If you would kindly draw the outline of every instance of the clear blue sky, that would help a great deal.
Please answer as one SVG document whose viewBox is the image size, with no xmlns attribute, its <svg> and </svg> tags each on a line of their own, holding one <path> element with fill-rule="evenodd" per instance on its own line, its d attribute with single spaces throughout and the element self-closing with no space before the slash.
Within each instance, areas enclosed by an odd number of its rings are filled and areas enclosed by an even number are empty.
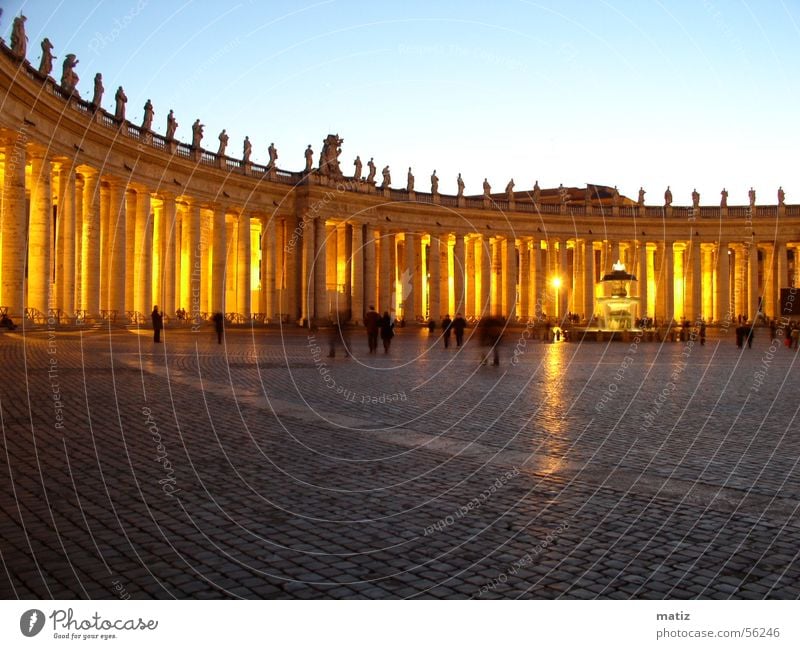
<svg viewBox="0 0 800 649">
<path fill-rule="evenodd" d="M 751 184 L 757 189 L 759 203 L 774 202 L 778 185 L 783 185 L 790 203 L 800 202 L 798 123 L 800 51 L 800 3 L 708 0 L 672 2 L 665 0 L 442 2 L 252 1 L 240 2 L 127 0 L 103 1 L 3 1 L 2 34 L 8 42 L 12 17 L 22 11 L 28 18 L 29 60 L 38 66 L 41 41 L 46 35 L 55 45 L 57 79 L 65 53 L 78 54 L 81 96 L 91 98 L 93 74 L 102 71 L 106 90 L 104 105 L 112 111 L 115 88 L 123 84 L 128 98 L 128 118 L 140 124 L 146 99 L 154 102 L 156 131 L 164 132 L 167 111 L 173 108 L 180 124 L 177 137 L 189 142 L 192 122 L 199 117 L 206 126 L 204 146 L 216 151 L 218 133 L 225 127 L 230 135 L 229 153 L 239 155 L 245 134 L 253 141 L 255 161 L 266 161 L 269 142 L 275 142 L 281 168 L 301 169 L 307 143 L 318 155 L 324 135 L 332 131 L 344 138 L 343 169 L 350 174 L 355 156 L 391 167 L 394 186 L 405 186 L 407 168 L 413 166 L 418 190 L 428 189 L 431 170 L 437 169 L 443 192 L 455 192 L 455 175 L 463 173 L 468 193 L 480 193 L 484 176 L 500 192 L 512 176 L 518 189 L 530 188 L 537 178 L 541 186 L 607 184 L 634 198 L 643 184 L 650 204 L 661 204 L 666 185 L 671 185 L 676 204 L 689 204 L 692 188 L 697 187 L 703 204 L 718 204 L 721 187 L 728 187 L 731 203 L 744 203 Z"/>
</svg>

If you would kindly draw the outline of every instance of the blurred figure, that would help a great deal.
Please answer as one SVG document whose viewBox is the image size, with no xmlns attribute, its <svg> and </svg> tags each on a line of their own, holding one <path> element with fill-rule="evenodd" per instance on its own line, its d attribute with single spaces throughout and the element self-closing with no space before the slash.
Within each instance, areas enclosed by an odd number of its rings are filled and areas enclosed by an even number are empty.
<svg viewBox="0 0 800 649">
<path fill-rule="evenodd" d="M 377 349 L 377 341 L 381 326 L 381 317 L 376 311 L 374 306 L 370 305 L 368 310 L 364 317 L 364 324 L 367 331 L 369 349 L 369 353 L 375 353 Z"/>
<path fill-rule="evenodd" d="M 217 335 L 218 339 L 218 344 L 222 344 L 222 340 L 224 328 L 224 316 L 221 312 L 217 312 L 213 314 L 212 318 Z"/>
<path fill-rule="evenodd" d="M 444 345 L 445 349 L 449 347 L 449 343 L 451 334 L 452 321 L 448 314 L 446 314 L 442 321 L 441 328 L 442 326 Z"/>
<path fill-rule="evenodd" d="M 493 357 L 493 365 L 499 366 L 499 350 L 505 325 L 505 319 L 498 316 L 489 316 L 481 319 L 478 325 L 479 329 L 481 345 L 489 348 L 482 360 L 481 365 L 487 364 L 490 353 Z"/>
<path fill-rule="evenodd" d="M 163 316 L 159 311 L 157 305 L 154 305 L 151 315 L 152 324 L 154 333 L 154 343 L 161 343 L 160 337 L 161 331 L 163 328 Z"/>
<path fill-rule="evenodd" d="M 385 311 L 380 322 L 380 335 L 383 342 L 385 353 L 388 353 L 394 333 L 393 334 L 394 324 L 391 318 L 389 312 Z"/>
<path fill-rule="evenodd" d="M 463 342 L 464 333 L 467 323 L 465 319 L 461 313 L 457 313 L 456 316 L 451 325 L 455 335 L 457 347 L 461 346 Z"/>
<path fill-rule="evenodd" d="M 347 315 L 341 312 L 335 312 L 331 317 L 331 326 L 329 332 L 329 353 L 327 357 L 334 358 L 337 345 L 341 343 L 343 347 L 345 357 L 349 357 L 349 340 L 346 334 L 346 325 Z"/>
</svg>

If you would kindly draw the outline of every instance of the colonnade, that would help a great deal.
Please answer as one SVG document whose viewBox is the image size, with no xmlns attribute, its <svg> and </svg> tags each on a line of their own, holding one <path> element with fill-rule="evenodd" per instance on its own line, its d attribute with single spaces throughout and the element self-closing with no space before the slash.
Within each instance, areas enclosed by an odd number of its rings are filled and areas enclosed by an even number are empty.
<svg viewBox="0 0 800 649">
<path fill-rule="evenodd" d="M 0 272 L 0 306 L 14 316 L 133 320 L 144 318 L 157 303 L 168 316 L 185 309 L 188 319 L 198 320 L 220 310 L 238 319 L 305 323 L 340 312 L 356 323 L 370 304 L 410 321 L 460 312 L 469 318 L 498 313 L 522 322 L 575 314 L 585 321 L 597 312 L 597 299 L 604 289 L 600 279 L 618 259 L 637 277 L 630 292 L 640 298 L 640 313 L 663 321 L 683 318 L 722 322 L 738 315 L 780 314 L 780 287 L 800 285 L 800 241 L 785 239 L 762 241 L 751 235 L 714 242 L 700 236 L 628 239 L 613 237 L 542 235 L 532 219 L 520 214 L 513 231 L 502 229 L 504 219 L 488 220 L 484 229 L 420 226 L 431 206 L 421 205 L 408 213 L 408 225 L 396 224 L 376 206 L 354 219 L 331 203 L 329 210 L 309 209 L 310 201 L 297 198 L 284 210 L 266 210 L 256 200 L 243 207 L 231 201 L 200 199 L 188 192 L 152 188 L 133 172 L 127 178 L 106 173 L 78 159 L 52 155 L 21 132 L 2 131 L 2 238 Z M 552 215 L 550 232 L 558 232 L 559 215 Z"/>
</svg>

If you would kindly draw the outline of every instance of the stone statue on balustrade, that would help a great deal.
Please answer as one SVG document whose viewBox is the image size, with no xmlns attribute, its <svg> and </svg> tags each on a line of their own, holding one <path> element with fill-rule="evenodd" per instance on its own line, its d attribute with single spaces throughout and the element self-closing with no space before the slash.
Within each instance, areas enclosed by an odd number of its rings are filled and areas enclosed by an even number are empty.
<svg viewBox="0 0 800 649">
<path fill-rule="evenodd" d="M 228 145 L 229 137 L 226 132 L 226 129 L 223 129 L 220 133 L 218 137 L 219 143 L 217 154 L 220 157 L 225 156 L 227 145 Z"/>
<path fill-rule="evenodd" d="M 638 197 L 637 204 L 640 206 L 644 206 L 645 202 L 645 193 L 646 193 L 642 186 L 640 189 L 638 193 Z"/>
<path fill-rule="evenodd" d="M 273 141 L 268 148 L 269 162 L 268 160 L 267 169 L 270 170 L 276 168 L 276 162 L 278 158 L 278 154 Z"/>
<path fill-rule="evenodd" d="M 695 188 L 691 194 L 692 198 L 692 203 L 694 209 L 699 208 L 700 199 L 700 195 Z"/>
<path fill-rule="evenodd" d="M 376 172 L 376 164 L 375 166 L 372 156 L 367 164 L 369 171 L 366 180 L 369 183 L 374 183 Z"/>
<path fill-rule="evenodd" d="M 391 182 L 390 169 L 388 164 L 383 168 L 382 173 L 383 180 L 381 188 L 385 189 L 390 187 Z"/>
<path fill-rule="evenodd" d="M 670 189 L 670 186 L 668 186 L 665 192 L 664 197 L 664 201 L 665 207 L 670 207 L 672 203 L 673 198 L 672 193 Z"/>
<path fill-rule="evenodd" d="M 102 81 L 102 74 L 98 72 L 94 78 L 94 88 L 93 97 L 91 103 L 95 111 L 101 107 L 102 99 L 104 91 L 104 87 Z"/>
<path fill-rule="evenodd" d="M 355 169 L 354 173 L 354 177 L 356 181 L 360 181 L 362 178 L 362 162 L 358 154 L 354 161 L 354 165 Z"/>
<path fill-rule="evenodd" d="M 25 22 L 27 19 L 25 15 L 21 15 L 14 18 L 12 25 L 12 29 L 10 41 L 11 49 L 13 54 L 18 57 L 24 59 L 27 51 L 27 43 L 28 39 L 25 32 Z"/>
<path fill-rule="evenodd" d="M 319 167 L 319 172 L 324 175 L 339 179 L 343 177 L 340 165 L 339 158 L 343 141 L 337 134 L 329 134 L 323 142 L 323 146 L 320 154 Z"/>
<path fill-rule="evenodd" d="M 79 77 L 75 71 L 75 67 L 79 62 L 75 54 L 67 54 L 62 65 L 62 71 L 61 86 L 64 91 L 70 94 L 75 93 Z"/>
<path fill-rule="evenodd" d="M 248 165 L 250 162 L 252 151 L 252 146 L 248 136 L 246 136 L 243 143 L 243 162 Z"/>
<path fill-rule="evenodd" d="M 201 142 L 204 132 L 204 125 L 200 123 L 199 117 L 192 125 L 192 148 L 196 150 L 201 149 Z"/>
<path fill-rule="evenodd" d="M 123 87 L 119 86 L 115 94 L 115 112 L 114 119 L 122 124 L 125 120 L 125 116 L 127 97 L 124 92 Z"/>
<path fill-rule="evenodd" d="M 305 166 L 304 171 L 307 173 L 311 171 L 313 167 L 313 157 L 314 153 L 312 148 L 310 143 L 304 153 L 305 161 Z"/>
<path fill-rule="evenodd" d="M 457 197 L 464 197 L 465 184 L 463 180 L 460 171 L 457 177 Z"/>
<path fill-rule="evenodd" d="M 512 178 L 507 185 L 505 189 L 506 198 L 509 202 L 514 200 L 514 186 L 515 184 L 513 178 Z"/>
<path fill-rule="evenodd" d="M 415 178 L 412 172 L 412 167 L 408 167 L 407 184 L 406 190 L 410 193 L 414 191 Z"/>
<path fill-rule="evenodd" d="M 533 199 L 534 203 L 539 203 L 541 196 L 541 190 L 539 185 L 538 180 L 536 180 L 533 189 Z"/>
<path fill-rule="evenodd" d="M 621 198 L 620 193 L 616 184 L 613 189 L 612 196 L 612 205 L 615 207 L 619 207 L 621 203 Z"/>
<path fill-rule="evenodd" d="M 44 76 L 49 76 L 53 67 L 53 61 L 56 57 L 52 53 L 53 44 L 46 38 L 41 42 L 42 54 L 39 69 L 39 73 Z"/>
<path fill-rule="evenodd" d="M 435 168 L 431 176 L 431 192 L 433 195 L 438 194 L 439 179 L 436 173 Z"/>
<path fill-rule="evenodd" d="M 488 178 L 485 178 L 483 182 L 483 197 L 487 199 L 490 198 L 491 192 L 491 186 L 489 182 L 488 183 Z"/>
<path fill-rule="evenodd" d="M 175 136 L 178 125 L 176 118 L 174 116 L 174 112 L 171 108 L 167 117 L 167 125 L 165 137 L 167 141 L 173 141 Z"/>
<path fill-rule="evenodd" d="M 141 129 L 145 131 L 151 131 L 154 117 L 154 113 L 153 104 L 149 98 L 144 105 L 144 115 L 142 124 Z"/>
<path fill-rule="evenodd" d="M 749 201 L 749 206 L 754 209 L 756 202 L 756 194 L 755 190 L 751 187 L 748 193 Z"/>
<path fill-rule="evenodd" d="M 728 204 L 728 192 L 725 187 L 721 192 L 721 196 L 720 207 L 727 208 Z"/>
<path fill-rule="evenodd" d="M 778 197 L 778 205 L 782 207 L 785 203 L 785 193 L 781 186 L 779 187 L 777 195 Z"/>
</svg>

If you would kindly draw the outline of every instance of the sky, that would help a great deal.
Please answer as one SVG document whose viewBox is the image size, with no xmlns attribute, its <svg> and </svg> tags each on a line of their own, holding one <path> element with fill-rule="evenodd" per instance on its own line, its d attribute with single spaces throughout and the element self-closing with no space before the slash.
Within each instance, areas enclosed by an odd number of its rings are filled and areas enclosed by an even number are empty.
<svg viewBox="0 0 800 649">
<path fill-rule="evenodd" d="M 412 167 L 418 191 L 428 191 L 430 173 L 436 168 L 442 193 L 456 193 L 456 174 L 462 173 L 468 194 L 481 194 L 484 177 L 500 192 L 513 177 L 517 189 L 593 183 L 615 186 L 633 199 L 643 185 L 647 204 L 662 204 L 664 191 L 670 184 L 676 205 L 689 204 L 695 187 L 704 205 L 718 205 L 722 187 L 729 189 L 729 204 L 745 204 L 752 185 L 761 204 L 775 203 L 778 185 L 784 188 L 788 203 L 800 203 L 800 184 L 795 160 L 800 144 L 796 106 L 800 105 L 800 2 L 793 0 L 751 1 L 721 0 L 401 1 L 396 2 L 328 0 L 213 2 L 209 0 L 1 1 L 0 33 L 8 43 L 14 15 L 27 15 L 28 59 L 38 67 L 44 36 L 54 44 L 54 76 L 59 80 L 64 54 L 77 54 L 80 95 L 91 100 L 93 76 L 101 71 L 105 86 L 104 107 L 113 112 L 114 92 L 122 84 L 128 98 L 127 117 L 140 125 L 147 98 L 155 105 L 155 130 L 163 134 L 170 108 L 179 120 L 178 139 L 191 142 L 191 125 L 198 117 L 205 126 L 204 147 L 216 152 L 219 132 L 225 127 L 230 137 L 228 153 L 239 157 L 245 135 L 253 142 L 253 162 L 267 162 L 267 146 L 274 141 L 281 169 L 300 170 L 304 165 L 303 151 L 311 143 L 317 161 L 323 138 L 333 132 L 343 138 L 342 170 L 350 175 L 356 155 L 391 169 L 393 187 L 405 187 L 408 167 Z"/>
</svg>

